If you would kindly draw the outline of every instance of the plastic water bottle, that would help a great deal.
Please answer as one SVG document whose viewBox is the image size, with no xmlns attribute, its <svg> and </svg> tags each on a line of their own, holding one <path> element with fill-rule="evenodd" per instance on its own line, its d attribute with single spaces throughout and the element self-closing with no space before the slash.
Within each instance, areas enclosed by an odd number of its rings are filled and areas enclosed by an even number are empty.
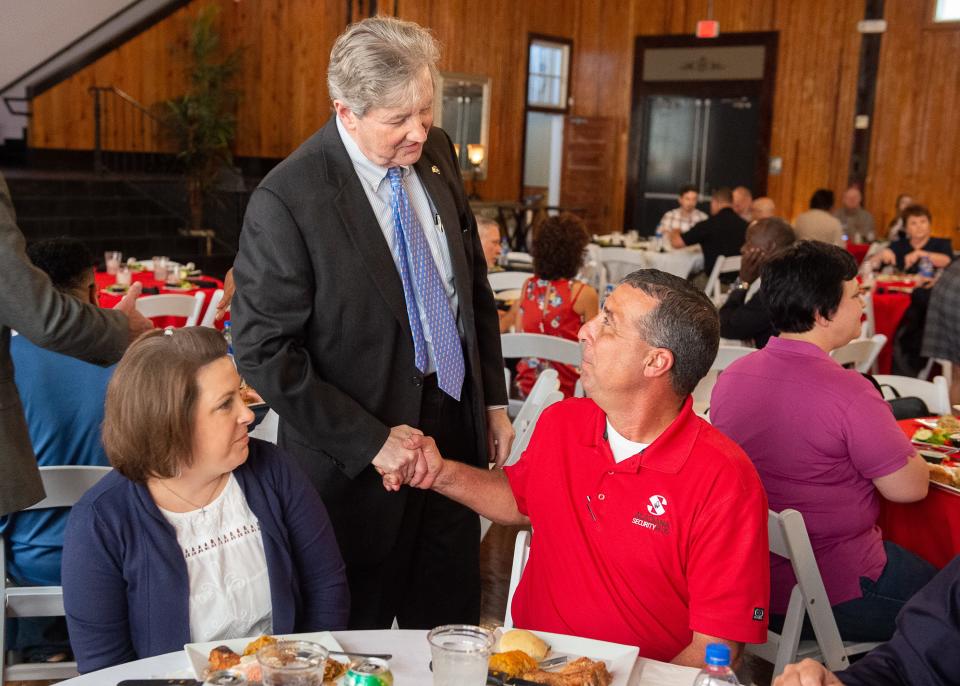
<svg viewBox="0 0 960 686">
<path fill-rule="evenodd" d="M 723 686 L 731 684 L 740 684 L 730 665 L 730 648 L 724 644 L 714 643 L 706 646 L 705 661 L 705 667 L 699 672 L 692 686 Z"/>
<path fill-rule="evenodd" d="M 232 341 L 232 337 L 231 320 L 224 321 L 224 326 L 222 334 L 227 344 L 227 353 L 232 359 L 234 352 Z"/>
<path fill-rule="evenodd" d="M 655 252 L 664 252 L 663 235 L 658 225 L 658 227 L 655 232 L 653 244 L 653 248 Z"/>
<path fill-rule="evenodd" d="M 934 267 L 932 262 L 928 256 L 924 256 L 919 259 L 918 268 L 918 274 L 923 277 L 930 278 L 934 277 Z"/>
</svg>

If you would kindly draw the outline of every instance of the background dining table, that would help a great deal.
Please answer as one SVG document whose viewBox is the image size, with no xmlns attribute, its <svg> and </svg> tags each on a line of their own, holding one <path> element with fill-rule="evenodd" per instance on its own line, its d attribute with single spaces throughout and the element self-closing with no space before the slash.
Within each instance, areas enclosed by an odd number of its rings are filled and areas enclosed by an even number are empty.
<svg viewBox="0 0 960 686">
<path fill-rule="evenodd" d="M 928 495 L 922 500 L 912 503 L 895 503 L 881 498 L 881 510 L 878 525 L 883 533 L 884 540 L 889 540 L 913 552 L 941 569 L 960 553 L 960 492 L 931 483 Z M 908 419 L 897 422 L 908 437 L 922 426 L 914 420 Z"/>
<path fill-rule="evenodd" d="M 332 631 L 334 637 L 344 650 L 369 653 L 391 653 L 390 664 L 396 686 L 427 686 L 433 682 L 429 668 L 430 652 L 425 630 L 368 630 L 364 631 Z M 187 658 L 183 650 L 131 662 L 84 675 L 62 682 L 62 686 L 116 686 L 121 680 L 156 678 L 186 678 L 194 677 Z M 629 686 L 691 686 L 698 672 L 696 668 L 684 667 L 638 658 L 628 682 Z"/>
<path fill-rule="evenodd" d="M 153 271 L 131 271 L 132 281 L 141 283 L 144 289 L 151 288 L 156 288 L 159 294 L 172 294 L 194 296 L 198 291 L 204 294 L 205 300 L 200 315 L 201 321 L 209 305 L 213 294 L 218 289 L 222 289 L 224 284 L 221 280 L 206 275 L 197 277 L 197 281 L 201 282 L 198 287 L 187 290 L 169 287 L 166 283 L 155 279 Z M 116 283 L 116 275 L 98 271 L 94 274 L 99 296 L 99 305 L 104 308 L 113 308 L 122 298 L 124 294 L 108 292 L 104 289 Z M 153 319 L 155 326 L 162 327 L 170 326 L 181 327 L 185 324 L 185 317 L 157 317 Z M 217 322 L 217 328 L 222 329 L 223 321 Z"/>
</svg>

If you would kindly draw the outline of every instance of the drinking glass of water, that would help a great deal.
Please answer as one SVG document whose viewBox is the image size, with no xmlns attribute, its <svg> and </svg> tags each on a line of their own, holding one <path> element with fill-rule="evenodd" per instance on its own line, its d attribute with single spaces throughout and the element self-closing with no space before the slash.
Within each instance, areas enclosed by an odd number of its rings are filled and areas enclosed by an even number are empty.
<svg viewBox="0 0 960 686">
<path fill-rule="evenodd" d="M 433 686 L 482 686 L 486 685 L 489 658 L 494 642 L 493 632 L 481 627 L 469 625 L 444 625 L 429 631 L 428 638 L 431 647 L 433 678 Z"/>
<path fill-rule="evenodd" d="M 280 641 L 257 650 L 257 659 L 261 666 L 263 686 L 322 686 L 325 664 L 328 656 L 328 650 L 320 644 L 303 641 Z"/>
</svg>

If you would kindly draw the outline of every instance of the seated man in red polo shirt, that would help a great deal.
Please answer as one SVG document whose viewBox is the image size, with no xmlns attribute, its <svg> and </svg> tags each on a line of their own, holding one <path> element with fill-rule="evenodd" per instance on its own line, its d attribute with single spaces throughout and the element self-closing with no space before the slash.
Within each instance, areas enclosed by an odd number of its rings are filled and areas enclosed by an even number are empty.
<svg viewBox="0 0 960 686">
<path fill-rule="evenodd" d="M 531 553 L 512 605 L 514 621 L 519 627 L 637 645 L 642 656 L 693 666 L 702 666 L 707 643 L 725 642 L 736 659 L 744 642 L 765 642 L 769 593 L 766 498 L 756 471 L 740 448 L 692 412 L 690 393 L 710 367 L 718 349 L 719 327 L 717 312 L 705 295 L 683 280 L 652 269 L 631 273 L 608 297 L 599 315 L 585 324 L 579 334 L 583 351 L 582 380 L 590 399 L 572 398 L 552 406 L 542 415 L 527 450 L 515 465 L 492 472 L 441 459 L 431 438 L 416 436 L 408 442 L 424 449 L 433 489 L 499 523 L 533 525 Z"/>
</svg>

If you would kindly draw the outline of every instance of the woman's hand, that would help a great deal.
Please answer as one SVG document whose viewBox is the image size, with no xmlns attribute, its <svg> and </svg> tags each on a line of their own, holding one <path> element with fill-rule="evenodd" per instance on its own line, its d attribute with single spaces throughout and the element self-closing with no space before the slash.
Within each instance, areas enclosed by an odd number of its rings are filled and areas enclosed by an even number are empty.
<svg viewBox="0 0 960 686">
<path fill-rule="evenodd" d="M 925 251 L 917 249 L 907 254 L 904 259 L 904 266 L 906 271 L 916 264 L 919 260 L 928 255 Z"/>
</svg>

